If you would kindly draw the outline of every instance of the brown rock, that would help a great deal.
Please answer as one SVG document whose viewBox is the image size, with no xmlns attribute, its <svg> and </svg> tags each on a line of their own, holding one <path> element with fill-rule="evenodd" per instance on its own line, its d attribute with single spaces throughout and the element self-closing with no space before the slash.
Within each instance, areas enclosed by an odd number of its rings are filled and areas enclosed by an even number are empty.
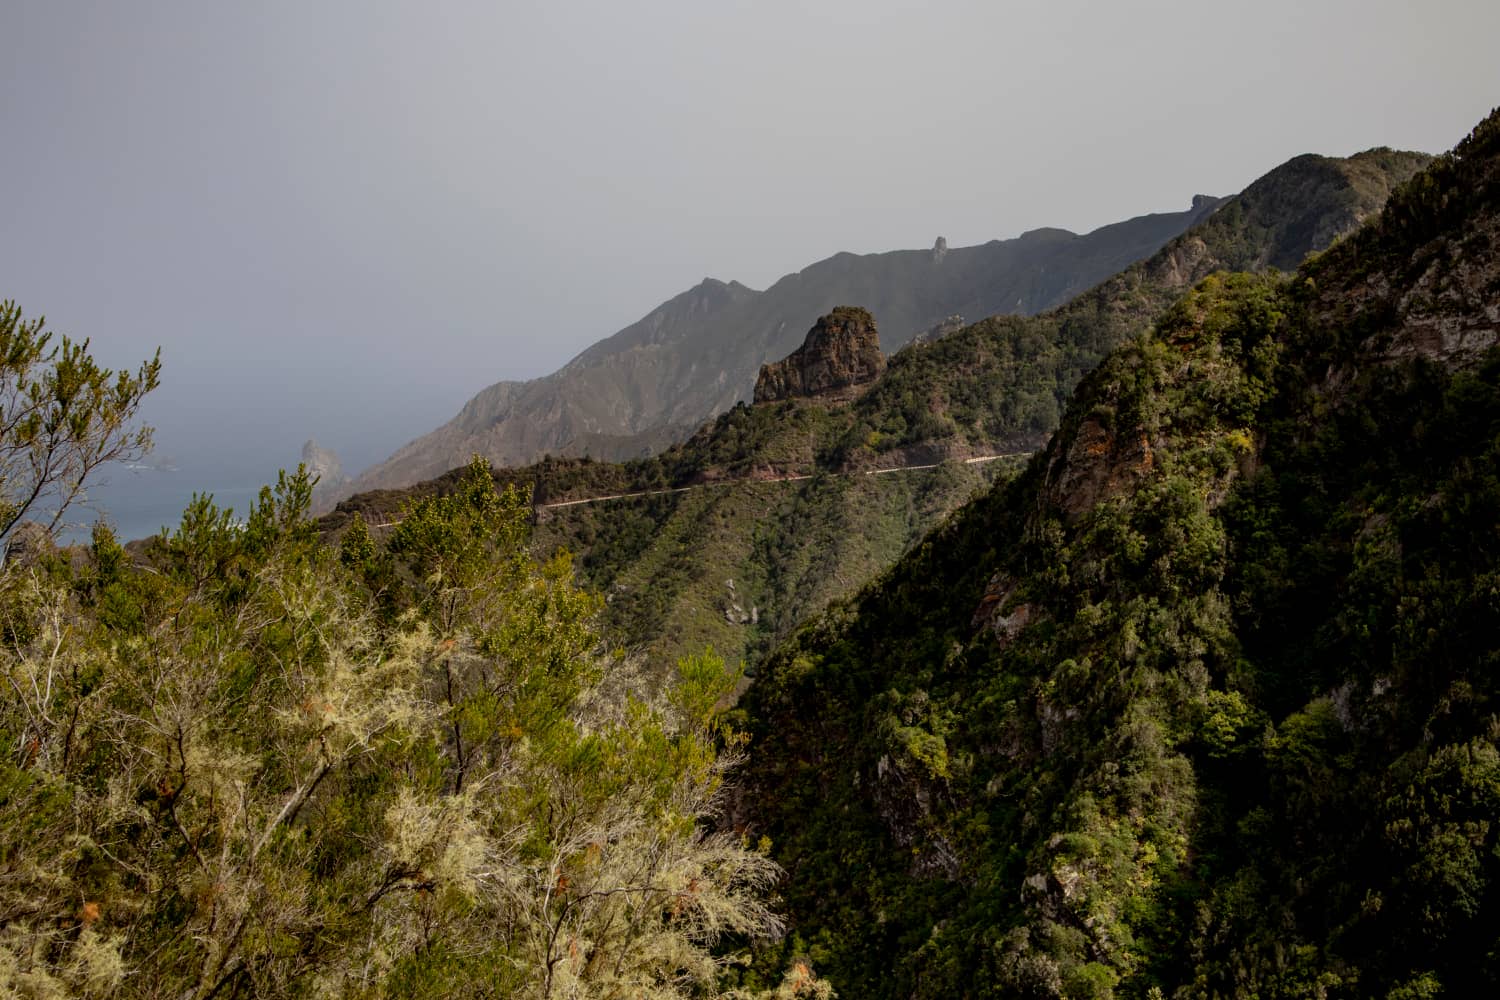
<svg viewBox="0 0 1500 1000">
<path fill-rule="evenodd" d="M 998 571 L 990 580 L 972 619 L 973 627 L 989 626 L 1002 649 L 1009 645 L 1025 627 L 1040 617 L 1039 610 L 1031 603 L 1013 601 L 1020 582 L 1014 576 Z"/>
<path fill-rule="evenodd" d="M 819 319 L 809 332 L 803 345 L 782 361 L 762 366 L 754 391 L 754 402 L 759 403 L 786 399 L 838 395 L 849 389 L 874 381 L 885 369 L 885 358 L 879 347 L 879 337 L 873 317 L 864 308 L 841 306 Z"/>
<path fill-rule="evenodd" d="M 1155 453 L 1148 435 L 1141 429 L 1118 435 L 1098 418 L 1091 416 L 1082 423 L 1074 437 L 1052 456 L 1048 476 L 1048 489 L 1051 500 L 1064 514 L 1069 523 L 1075 522 L 1098 504 L 1133 491 L 1155 469 Z"/>
</svg>

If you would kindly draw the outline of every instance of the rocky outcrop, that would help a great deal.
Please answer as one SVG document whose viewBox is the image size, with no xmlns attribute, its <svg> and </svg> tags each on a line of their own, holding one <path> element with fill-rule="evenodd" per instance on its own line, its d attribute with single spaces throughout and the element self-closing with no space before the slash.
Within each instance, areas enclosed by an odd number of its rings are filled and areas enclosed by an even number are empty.
<svg viewBox="0 0 1500 1000">
<path fill-rule="evenodd" d="M 989 627 L 1002 648 L 1007 646 L 1029 625 L 1040 617 L 1039 609 L 1032 603 L 1015 600 L 1020 582 L 1014 575 L 997 571 L 991 578 L 972 619 L 971 628 Z"/>
<path fill-rule="evenodd" d="M 1103 501 L 1131 492 L 1154 471 L 1155 456 L 1151 442 L 1144 430 L 1134 429 L 1130 433 L 1118 434 L 1101 418 L 1091 415 L 1082 422 L 1074 435 L 1053 452 L 1048 470 L 1049 500 L 1072 524 Z"/>
<path fill-rule="evenodd" d="M 301 462 L 311 476 L 315 477 L 319 484 L 324 487 L 343 484 L 349 480 L 343 471 L 341 463 L 336 453 L 329 449 L 319 446 L 313 439 L 309 439 L 304 445 L 301 452 Z"/>
<path fill-rule="evenodd" d="M 864 308 L 841 306 L 819 319 L 809 332 L 803 345 L 782 361 L 762 366 L 754 391 L 754 403 L 761 403 L 794 398 L 837 396 L 874 381 L 886 369 L 874 318 Z"/>
<path fill-rule="evenodd" d="M 313 503 L 316 508 L 329 508 L 346 490 L 351 480 L 343 471 L 340 459 L 332 450 L 319 446 L 312 438 L 304 444 L 301 453 L 301 463 L 313 479 Z"/>
<path fill-rule="evenodd" d="M 730 625 L 755 625 L 759 623 L 760 615 L 758 606 L 752 604 L 748 613 L 740 602 L 733 579 L 727 579 L 727 596 L 723 611 L 725 619 Z"/>
</svg>

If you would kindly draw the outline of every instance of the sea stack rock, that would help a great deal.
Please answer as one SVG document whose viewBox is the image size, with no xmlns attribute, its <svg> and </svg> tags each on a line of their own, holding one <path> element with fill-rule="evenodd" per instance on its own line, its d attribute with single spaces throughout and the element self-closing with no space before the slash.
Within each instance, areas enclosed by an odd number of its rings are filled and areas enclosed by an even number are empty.
<svg viewBox="0 0 1500 1000">
<path fill-rule="evenodd" d="M 865 308 L 841 306 L 819 319 L 809 332 L 803 346 L 781 361 L 762 366 L 754 391 L 754 402 L 758 403 L 797 398 L 853 395 L 851 390 L 872 382 L 884 371 L 886 360 L 880 349 L 878 332 L 873 317 Z"/>
<path fill-rule="evenodd" d="M 320 485 L 325 486 L 347 482 L 338 456 L 331 450 L 320 446 L 310 438 L 302 448 L 301 461 L 311 475 L 317 478 Z"/>
</svg>

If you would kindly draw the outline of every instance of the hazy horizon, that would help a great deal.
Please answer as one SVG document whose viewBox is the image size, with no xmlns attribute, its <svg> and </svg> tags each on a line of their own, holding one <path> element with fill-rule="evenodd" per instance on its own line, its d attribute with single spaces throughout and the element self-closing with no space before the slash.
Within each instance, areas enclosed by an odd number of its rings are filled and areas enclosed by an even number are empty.
<svg viewBox="0 0 1500 1000">
<path fill-rule="evenodd" d="M 1259 4 L 1250 19 L 1177 2 L 1136 6 L 1071 3 L 1006 10 L 990 3 L 860 4 L 449 5 L 441 13 L 392 3 L 260 4 L 249 7 L 61 2 L 12 4 L 0 16 L 10 50 L 0 70 L 0 117 L 12 150 L 4 170 L 9 205 L 0 222 L 0 293 L 122 367 L 163 348 L 163 384 L 144 414 L 158 429 L 158 452 L 207 480 L 267 479 L 313 436 L 355 472 L 452 416 L 470 395 L 497 380 L 541 376 L 708 275 L 758 288 L 833 253 L 976 244 L 1048 225 L 1083 232 L 1141 214 L 1185 210 L 1194 194 L 1228 195 L 1297 153 L 1344 155 L 1377 145 L 1442 152 L 1500 101 L 1500 70 L 1488 50 L 1500 31 L 1500 6 L 1464 1 L 1416 8 L 1398 3 Z"/>
</svg>

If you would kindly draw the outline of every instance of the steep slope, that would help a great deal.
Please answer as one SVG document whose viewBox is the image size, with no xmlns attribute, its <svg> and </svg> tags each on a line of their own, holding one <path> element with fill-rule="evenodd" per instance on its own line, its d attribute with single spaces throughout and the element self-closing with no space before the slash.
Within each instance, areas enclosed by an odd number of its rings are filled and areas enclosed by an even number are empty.
<svg viewBox="0 0 1500 1000">
<path fill-rule="evenodd" d="M 497 465 L 520 465 L 566 450 L 574 440 L 590 435 L 594 458 L 637 457 L 667 429 L 680 439 L 705 420 L 749 398 L 760 364 L 781 358 L 797 346 L 809 323 L 838 305 L 857 302 L 879 317 L 888 353 L 951 314 L 980 317 L 1002 312 L 1036 312 L 1064 301 L 1153 251 L 1212 211 L 1220 199 L 1199 196 L 1187 212 L 1146 215 L 1080 236 L 1061 230 L 1038 230 L 1014 239 L 967 247 L 861 255 L 842 253 L 784 277 L 764 292 L 710 279 L 668 301 L 641 320 L 589 348 L 555 374 L 525 383 L 500 382 L 475 396 L 451 422 L 401 448 L 386 461 L 364 472 L 349 491 L 405 486 L 462 466 L 473 453 L 483 454 Z"/>
<path fill-rule="evenodd" d="M 1246 266 L 1303 255 L 1298 233 L 1340 234 L 1376 208 L 1388 188 L 1427 160 L 1422 155 L 1374 152 L 1343 161 L 1304 156 L 1278 168 L 1159 253 L 1060 309 L 1038 317 L 989 320 L 896 353 L 879 378 L 852 399 L 797 398 L 732 409 L 657 457 L 621 463 L 556 459 L 496 472 L 502 481 L 533 485 L 537 505 L 718 483 L 712 490 L 640 496 L 543 510 L 535 537 L 544 550 L 562 546 L 576 553 L 587 584 L 611 595 L 606 614 L 613 634 L 662 663 L 711 643 L 731 661 L 755 662 L 797 624 L 885 568 L 960 503 L 1015 465 L 1010 461 L 966 465 L 962 459 L 1033 451 L 1048 439 L 1068 392 L 1091 359 L 1145 327 L 1147 303 L 1166 303 L 1182 293 L 1189 276 L 1229 261 Z M 406 491 L 372 491 L 347 500 L 323 523 L 335 535 L 355 513 L 378 525 L 392 519 L 406 499 L 449 489 L 458 477 L 451 474 Z M 940 463 L 937 468 L 870 475 L 870 471 Z M 1353 178 L 1373 174 L 1379 182 L 1357 185 Z"/>
<path fill-rule="evenodd" d="M 1051 444 L 1017 480 L 966 507 L 876 583 L 803 630 L 766 662 L 742 705 L 756 741 L 739 821 L 775 843 L 794 927 L 785 949 L 809 959 L 847 995 L 866 997 L 1028 996 L 1412 997 L 1494 995 L 1500 984 L 1494 929 L 1500 922 L 1500 642 L 1500 347 L 1500 113 L 1393 196 L 1378 220 L 1291 276 L 1212 276 L 1084 380 Z"/>
</svg>

